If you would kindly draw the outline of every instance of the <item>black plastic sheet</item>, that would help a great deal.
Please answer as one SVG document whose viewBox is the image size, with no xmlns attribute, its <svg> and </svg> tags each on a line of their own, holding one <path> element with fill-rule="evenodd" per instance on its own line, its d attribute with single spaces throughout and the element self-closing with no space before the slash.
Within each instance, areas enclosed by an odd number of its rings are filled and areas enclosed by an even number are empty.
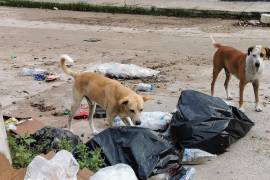
<svg viewBox="0 0 270 180">
<path fill-rule="evenodd" d="M 222 99 L 191 90 L 187 90 L 182 92 L 177 105 L 177 111 L 174 115 L 171 122 L 170 129 L 170 134 L 173 140 L 176 145 L 182 145 L 187 148 L 198 148 L 209 152 L 214 154 L 218 154 L 223 153 L 226 149 L 230 145 L 245 135 L 251 128 L 254 124 L 246 115 L 235 107 L 227 105 Z"/>
<path fill-rule="evenodd" d="M 105 130 L 94 137 L 86 143 L 90 150 L 97 148 L 101 148 L 102 150 L 106 165 L 107 166 L 114 165 L 120 163 L 124 163 L 130 165 L 135 172 L 138 178 L 145 179 L 151 175 L 166 172 L 173 169 L 179 168 L 182 157 L 182 152 L 174 148 L 169 142 L 153 133 L 151 130 L 145 128 L 133 127 L 113 127 Z"/>
<path fill-rule="evenodd" d="M 33 134 L 31 136 L 36 140 L 35 145 L 35 147 L 40 147 L 39 151 L 40 151 L 45 154 L 52 150 L 57 150 L 59 147 L 59 142 L 62 140 L 66 140 L 71 144 L 73 148 L 81 141 L 79 137 L 80 136 L 75 135 L 70 131 L 58 128 L 50 127 L 45 127 L 37 131 Z"/>
</svg>

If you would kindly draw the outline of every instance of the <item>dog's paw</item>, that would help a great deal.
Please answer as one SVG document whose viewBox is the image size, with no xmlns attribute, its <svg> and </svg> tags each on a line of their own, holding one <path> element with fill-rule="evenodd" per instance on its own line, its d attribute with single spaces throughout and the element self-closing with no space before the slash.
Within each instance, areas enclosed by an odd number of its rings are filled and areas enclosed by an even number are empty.
<svg viewBox="0 0 270 180">
<path fill-rule="evenodd" d="M 263 110 L 260 106 L 256 106 L 255 109 L 256 112 L 261 112 Z"/>
<path fill-rule="evenodd" d="M 93 130 L 92 134 L 95 135 L 99 134 L 99 131 L 95 130 Z"/>
<path fill-rule="evenodd" d="M 239 108 L 240 111 L 245 112 L 245 110 L 243 106 Z"/>
</svg>

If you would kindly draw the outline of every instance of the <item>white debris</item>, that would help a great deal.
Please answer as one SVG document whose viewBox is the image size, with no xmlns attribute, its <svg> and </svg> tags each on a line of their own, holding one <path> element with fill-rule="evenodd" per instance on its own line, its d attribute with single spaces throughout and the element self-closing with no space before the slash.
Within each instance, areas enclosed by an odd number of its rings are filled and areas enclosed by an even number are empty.
<svg viewBox="0 0 270 180">
<path fill-rule="evenodd" d="M 65 150 L 61 150 L 50 160 L 48 160 L 41 156 L 36 156 L 28 166 L 27 169 L 26 176 L 25 174 L 24 180 L 55 180 L 77 180 L 77 174 L 79 170 L 79 165 L 76 160 L 71 153 Z"/>
<path fill-rule="evenodd" d="M 185 149 L 184 152 L 182 162 L 184 164 L 202 164 L 215 158 L 216 158 L 216 155 L 203 151 L 199 149 Z"/>
<path fill-rule="evenodd" d="M 99 64 L 92 66 L 87 69 L 87 71 L 100 73 L 104 74 L 108 76 L 115 77 L 121 79 L 125 79 L 142 78 L 156 76 L 159 74 L 159 71 L 154 70 L 147 68 L 141 67 L 133 64 L 129 64 L 111 63 L 105 63 L 103 64 Z"/>
<path fill-rule="evenodd" d="M 140 117 L 141 123 L 141 124 L 137 126 L 142 127 L 148 128 L 152 130 L 162 130 L 166 129 L 172 118 L 172 114 L 171 114 L 167 112 L 153 111 L 155 112 L 142 112 Z M 114 126 L 125 126 L 125 124 L 123 122 L 120 117 L 116 117 L 114 122 L 113 125 Z"/>
<path fill-rule="evenodd" d="M 117 164 L 113 166 L 109 166 L 101 169 L 95 174 L 91 177 L 90 176 L 90 180 L 138 180 L 133 170 L 129 165 L 123 164 Z"/>
</svg>

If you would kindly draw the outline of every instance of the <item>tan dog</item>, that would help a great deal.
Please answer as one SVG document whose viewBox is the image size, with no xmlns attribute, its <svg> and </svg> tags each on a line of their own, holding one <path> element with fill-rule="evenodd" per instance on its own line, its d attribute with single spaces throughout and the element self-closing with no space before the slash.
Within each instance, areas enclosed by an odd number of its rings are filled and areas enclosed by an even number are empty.
<svg viewBox="0 0 270 180">
<path fill-rule="evenodd" d="M 270 58 L 270 49 L 257 45 L 258 46 L 248 48 L 248 52 L 244 53 L 234 48 L 228 46 L 224 46 L 218 43 L 217 44 L 211 35 L 210 37 L 214 46 L 217 50 L 214 55 L 213 60 L 213 77 L 211 85 L 211 95 L 214 96 L 214 88 L 215 82 L 221 70 L 225 69 L 226 79 L 224 84 L 228 100 L 232 99 L 229 92 L 228 87 L 229 82 L 232 74 L 236 76 L 240 80 L 239 87 L 239 92 L 240 96 L 239 101 L 239 108 L 244 111 L 243 104 L 243 96 L 245 85 L 250 82 L 252 83 L 254 90 L 255 100 L 256 104 L 255 109 L 258 112 L 262 111 L 262 109 L 259 105 L 259 96 L 258 92 L 259 88 L 259 80 L 263 72 L 264 68 L 264 59 Z"/>
<path fill-rule="evenodd" d="M 75 113 L 79 107 L 81 102 L 84 97 L 87 99 L 89 106 L 89 122 L 90 128 L 95 135 L 97 132 L 95 129 L 93 122 L 93 117 L 96 107 L 96 103 L 103 107 L 106 111 L 109 125 L 112 126 L 113 121 L 116 116 L 120 116 L 125 123 L 125 124 L 133 126 L 133 123 L 137 125 L 141 123 L 140 120 L 140 115 L 144 108 L 144 102 L 152 98 L 148 96 L 142 96 L 137 94 L 130 89 L 124 86 L 120 82 L 108 78 L 98 74 L 90 72 L 86 72 L 78 73 L 74 72 L 65 65 L 65 60 L 72 62 L 74 61 L 67 55 L 62 55 L 60 59 L 60 65 L 65 73 L 72 76 L 75 80 L 73 87 L 73 102 L 71 108 L 71 113 L 68 120 L 68 128 L 71 129 L 71 121 Z"/>
</svg>

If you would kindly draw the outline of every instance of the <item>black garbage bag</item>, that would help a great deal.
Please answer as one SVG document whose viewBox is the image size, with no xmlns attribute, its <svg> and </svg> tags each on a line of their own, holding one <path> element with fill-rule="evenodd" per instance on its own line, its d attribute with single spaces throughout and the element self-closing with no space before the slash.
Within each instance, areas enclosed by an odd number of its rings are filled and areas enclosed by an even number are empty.
<svg viewBox="0 0 270 180">
<path fill-rule="evenodd" d="M 169 169 L 174 169 L 179 167 L 182 157 L 182 151 L 177 150 L 167 141 L 156 135 L 149 129 L 137 127 L 113 127 L 105 130 L 94 137 L 89 141 L 86 144 L 90 150 L 94 150 L 96 148 L 101 148 L 103 153 L 103 157 L 105 161 L 106 166 L 114 165 L 120 163 L 124 163 L 130 165 L 140 179 L 145 179 L 151 175 L 157 174 L 169 171 Z"/>
<path fill-rule="evenodd" d="M 41 129 L 35 132 L 35 133 L 31 135 L 36 141 L 34 145 L 38 150 L 38 151 L 43 153 L 45 154 L 52 150 L 59 150 L 59 142 L 65 140 L 72 146 L 72 149 L 74 149 L 77 144 L 81 142 L 79 136 L 75 135 L 70 131 L 58 128 L 50 127 L 45 127 Z"/>
<path fill-rule="evenodd" d="M 172 138 L 173 142 L 179 145 L 180 144 L 187 148 L 198 148 L 214 154 L 220 154 L 224 152 L 227 147 L 245 135 L 251 128 L 254 124 L 244 113 L 240 111 L 235 107 L 227 105 L 222 99 L 191 90 L 187 90 L 182 92 L 177 105 L 177 112 L 173 115 L 172 120 L 170 126 L 170 135 Z"/>
</svg>

